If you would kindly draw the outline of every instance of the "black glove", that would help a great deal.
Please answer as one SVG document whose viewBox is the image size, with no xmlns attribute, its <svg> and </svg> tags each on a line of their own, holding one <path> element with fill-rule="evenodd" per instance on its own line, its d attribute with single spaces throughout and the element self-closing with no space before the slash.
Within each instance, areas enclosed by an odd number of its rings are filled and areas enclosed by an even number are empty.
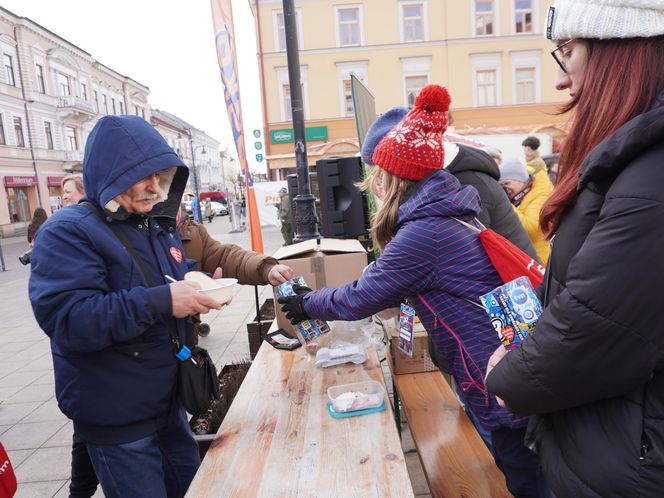
<svg viewBox="0 0 664 498">
<path fill-rule="evenodd" d="M 308 293 L 312 291 L 310 288 L 297 284 L 293 284 L 292 288 L 296 295 L 292 296 L 287 296 L 278 298 L 278 302 L 281 306 L 282 311 L 290 322 L 295 325 L 310 318 L 304 309 L 303 302 L 304 296 Z"/>
</svg>

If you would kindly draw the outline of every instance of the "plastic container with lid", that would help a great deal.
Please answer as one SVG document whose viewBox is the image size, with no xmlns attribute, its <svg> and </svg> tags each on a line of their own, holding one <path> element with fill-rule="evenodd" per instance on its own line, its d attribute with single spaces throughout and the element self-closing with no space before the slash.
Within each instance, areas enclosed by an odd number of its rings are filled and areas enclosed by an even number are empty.
<svg viewBox="0 0 664 498">
<path fill-rule="evenodd" d="M 334 412 L 339 413 L 345 413 L 376 408 L 383 404 L 385 395 L 385 390 L 379 382 L 372 380 L 355 383 L 338 385 L 329 387 L 327 392 Z"/>
</svg>

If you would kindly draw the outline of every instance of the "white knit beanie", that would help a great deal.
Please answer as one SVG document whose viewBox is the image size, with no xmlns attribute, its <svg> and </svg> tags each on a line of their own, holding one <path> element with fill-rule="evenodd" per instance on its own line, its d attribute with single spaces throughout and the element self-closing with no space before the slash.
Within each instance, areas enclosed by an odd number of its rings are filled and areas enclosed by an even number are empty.
<svg viewBox="0 0 664 498">
<path fill-rule="evenodd" d="M 500 180 L 516 180 L 525 183 L 529 181 L 529 175 L 525 165 L 518 159 L 514 158 L 506 158 L 499 167 L 500 171 Z"/>
<path fill-rule="evenodd" d="M 551 40 L 565 40 L 575 38 L 606 39 L 619 38 L 641 38 L 657 36 L 664 34 L 664 0 L 555 0 L 554 5 L 550 7 L 547 18 L 546 33 L 547 38 Z"/>
</svg>

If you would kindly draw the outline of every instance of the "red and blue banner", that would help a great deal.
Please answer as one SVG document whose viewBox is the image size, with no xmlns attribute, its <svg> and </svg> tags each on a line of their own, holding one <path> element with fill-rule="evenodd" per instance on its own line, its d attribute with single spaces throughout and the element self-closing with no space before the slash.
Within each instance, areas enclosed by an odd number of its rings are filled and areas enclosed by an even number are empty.
<svg viewBox="0 0 664 498">
<path fill-rule="evenodd" d="M 254 251 L 262 253 L 264 249 L 253 182 L 249 169 L 246 154 L 243 126 L 237 60 L 234 46 L 235 42 L 231 0 L 211 0 L 212 16 L 215 35 L 215 42 L 221 78 L 224 88 L 224 97 L 241 168 L 244 174 L 246 189 L 246 201 L 252 247 Z"/>
</svg>

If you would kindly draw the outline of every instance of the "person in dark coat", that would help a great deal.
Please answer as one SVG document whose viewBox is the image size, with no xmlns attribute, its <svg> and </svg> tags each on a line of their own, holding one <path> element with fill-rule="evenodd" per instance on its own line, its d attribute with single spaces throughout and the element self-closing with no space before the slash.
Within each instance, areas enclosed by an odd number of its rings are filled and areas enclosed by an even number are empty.
<svg viewBox="0 0 664 498">
<path fill-rule="evenodd" d="M 523 444 L 526 420 L 507 413 L 498 406 L 495 399 L 488 399 L 483 386 L 483 369 L 499 339 L 485 312 L 470 301 L 502 284 L 477 235 L 456 220 L 471 220 L 480 212 L 479 197 L 474 187 L 461 185 L 455 177 L 442 168 L 445 152 L 442 135 L 446 127 L 449 93 L 437 84 L 422 88 L 413 108 L 376 146 L 372 158 L 375 165 L 365 183 L 380 202 L 372 224 L 371 233 L 373 240 L 383 250 L 380 258 L 368 267 L 358 280 L 338 289 L 326 288 L 315 290 L 293 286 L 298 295 L 279 299 L 287 318 L 296 324 L 311 317 L 329 320 L 359 320 L 389 307 L 397 307 L 405 299 L 412 306 L 448 365 L 469 406 L 486 429 L 491 431 L 493 442 L 492 452 L 498 466 L 505 475 L 508 489 L 517 497 L 538 497 L 543 483 L 538 475 L 539 461 Z"/>
<path fill-rule="evenodd" d="M 177 391 L 178 356 L 169 332 L 178 336 L 180 344 L 191 344 L 192 328 L 186 317 L 222 307 L 215 300 L 199 292 L 200 285 L 181 280 L 188 267 L 175 225 L 175 216 L 188 178 L 188 168 L 150 124 L 137 116 L 105 116 L 100 119 L 88 137 L 83 168 L 86 198 L 92 209 L 81 203 L 59 210 L 42 226 L 33 253 L 28 293 L 36 320 L 51 340 L 56 396 L 60 410 L 73 421 L 75 435 L 85 444 L 106 498 L 149 496 L 183 496 L 200 463 L 198 449 Z M 134 250 L 141 266 L 109 227 L 116 226 Z M 170 284 L 167 275 L 180 280 Z"/>
<path fill-rule="evenodd" d="M 510 352 L 498 349 L 489 362 L 487 386 L 514 413 L 531 416 L 526 443 L 539 453 L 547 481 L 557 497 L 661 497 L 664 493 L 664 322 L 661 316 L 664 275 L 664 39 L 664 2 L 615 0 L 611 2 L 570 0 L 556 2 L 549 14 L 549 35 L 559 47 L 552 53 L 559 64 L 556 88 L 569 91 L 572 98 L 565 108 L 574 112 L 569 134 L 561 152 L 559 182 L 542 211 L 541 226 L 550 239 L 555 234 L 545 280 L 539 291 L 545 308 L 532 335 Z"/>
</svg>

